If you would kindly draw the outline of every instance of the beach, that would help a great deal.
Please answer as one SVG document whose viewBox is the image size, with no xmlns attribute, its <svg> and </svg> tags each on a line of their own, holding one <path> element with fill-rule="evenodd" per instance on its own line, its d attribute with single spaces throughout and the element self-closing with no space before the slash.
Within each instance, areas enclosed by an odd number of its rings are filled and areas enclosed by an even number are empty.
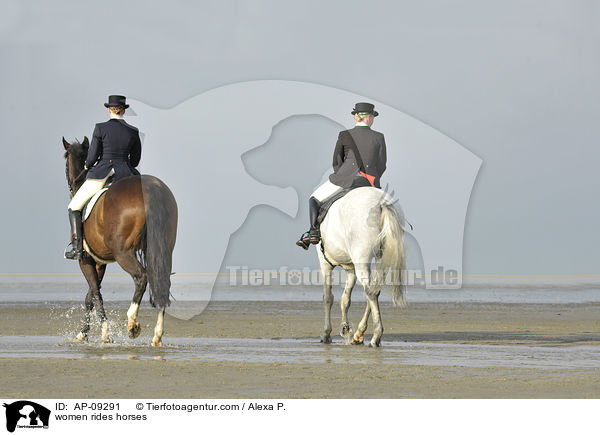
<svg viewBox="0 0 600 435">
<path fill-rule="evenodd" d="M 323 344 L 318 341 L 323 328 L 323 307 L 320 301 L 213 301 L 196 317 L 185 320 L 166 315 L 164 348 L 156 349 L 149 346 L 156 313 L 146 301 L 140 310 L 141 336 L 134 341 L 127 338 L 125 328 L 128 302 L 106 301 L 114 344 L 99 345 L 99 328 L 95 321 L 88 344 L 72 343 L 83 312 L 80 302 L 29 302 L 7 301 L 0 303 L 0 365 L 2 396 L 14 398 L 70 398 L 83 397 L 106 398 L 344 398 L 600 398 L 600 302 L 579 303 L 415 302 L 400 310 L 387 301 L 381 303 L 384 332 L 381 348 L 346 345 L 339 333 L 341 317 L 337 298 L 332 310 L 333 344 Z M 350 322 L 356 328 L 365 304 L 359 300 L 351 305 Z"/>
</svg>

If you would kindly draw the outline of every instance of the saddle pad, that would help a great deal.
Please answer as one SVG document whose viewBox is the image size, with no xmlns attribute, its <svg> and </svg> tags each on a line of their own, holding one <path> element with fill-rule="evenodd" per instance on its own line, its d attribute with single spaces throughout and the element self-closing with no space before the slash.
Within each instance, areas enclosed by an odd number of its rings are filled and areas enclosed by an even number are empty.
<svg viewBox="0 0 600 435">
<path fill-rule="evenodd" d="M 347 194 L 353 188 L 346 188 L 341 191 L 333 196 L 322 203 L 320 208 L 319 213 L 317 220 L 317 224 L 320 225 L 324 220 L 329 209 L 333 203 Z"/>
<path fill-rule="evenodd" d="M 82 214 L 82 219 L 83 221 L 87 220 L 87 219 L 91 213 L 96 202 L 101 195 L 107 190 L 108 190 L 108 187 L 104 187 L 95 194 L 85 205 Z"/>
</svg>

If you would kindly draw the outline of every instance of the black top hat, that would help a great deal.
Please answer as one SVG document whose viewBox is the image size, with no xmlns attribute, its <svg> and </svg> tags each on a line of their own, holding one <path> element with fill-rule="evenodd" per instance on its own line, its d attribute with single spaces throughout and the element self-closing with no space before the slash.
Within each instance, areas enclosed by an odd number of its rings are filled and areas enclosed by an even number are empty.
<svg viewBox="0 0 600 435">
<path fill-rule="evenodd" d="M 104 106 L 108 108 L 109 107 L 122 107 L 126 109 L 130 106 L 126 103 L 126 97 L 121 95 L 110 95 L 108 98 L 108 103 L 104 103 Z"/>
<path fill-rule="evenodd" d="M 378 116 L 378 112 L 374 110 L 374 105 L 370 103 L 364 102 L 358 102 L 360 103 L 356 103 L 354 108 L 351 113 L 351 114 L 362 113 L 370 113 L 374 115 L 374 116 Z"/>
</svg>

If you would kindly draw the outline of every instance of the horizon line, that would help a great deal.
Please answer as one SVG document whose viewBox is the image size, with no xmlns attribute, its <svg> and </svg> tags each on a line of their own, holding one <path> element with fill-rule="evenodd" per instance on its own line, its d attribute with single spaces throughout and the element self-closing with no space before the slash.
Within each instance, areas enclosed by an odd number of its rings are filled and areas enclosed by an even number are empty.
<svg viewBox="0 0 600 435">
<path fill-rule="evenodd" d="M 600 273 L 578 273 L 574 274 L 461 274 L 462 278 L 547 278 L 562 278 L 585 277 L 600 277 Z M 82 273 L 68 273 L 22 272 L 14 273 L 0 273 L 0 277 L 37 276 L 47 276 L 51 277 L 66 276 L 82 276 Z M 204 276 L 209 277 L 230 276 L 230 273 L 223 272 L 215 273 L 189 273 L 186 272 L 182 273 L 172 273 L 171 276 Z M 105 274 L 105 276 L 130 276 L 125 272 L 114 272 Z M 268 269 L 248 268 L 247 271 L 257 270 L 268 271 L 277 271 L 277 269 Z M 314 270 L 319 271 L 316 267 Z M 285 273 L 291 273 L 286 271 Z"/>
</svg>

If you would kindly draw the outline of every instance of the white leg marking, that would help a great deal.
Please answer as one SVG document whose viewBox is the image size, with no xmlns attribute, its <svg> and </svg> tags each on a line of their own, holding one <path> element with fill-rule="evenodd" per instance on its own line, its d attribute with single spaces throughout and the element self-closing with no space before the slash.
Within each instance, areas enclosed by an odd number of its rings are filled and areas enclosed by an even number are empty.
<svg viewBox="0 0 600 435">
<path fill-rule="evenodd" d="M 139 335 L 141 330 L 139 322 L 136 322 L 139 309 L 139 304 L 132 302 L 127 312 L 128 321 L 127 330 L 128 328 L 129 337 L 133 339 L 137 338 Z"/>
<path fill-rule="evenodd" d="M 139 304 L 132 302 L 127 312 L 128 321 L 131 323 L 136 321 L 138 313 L 139 309 Z"/>
<path fill-rule="evenodd" d="M 165 309 L 163 308 L 164 309 L 160 309 L 158 314 L 157 321 L 154 331 L 154 337 L 152 341 L 152 346 L 162 346 L 162 339 L 163 331 L 164 317 Z"/>
<path fill-rule="evenodd" d="M 113 340 L 108 333 L 108 321 L 103 321 L 101 329 L 102 333 L 101 338 L 101 342 L 102 344 L 107 343 L 111 343 L 114 341 Z"/>
</svg>

